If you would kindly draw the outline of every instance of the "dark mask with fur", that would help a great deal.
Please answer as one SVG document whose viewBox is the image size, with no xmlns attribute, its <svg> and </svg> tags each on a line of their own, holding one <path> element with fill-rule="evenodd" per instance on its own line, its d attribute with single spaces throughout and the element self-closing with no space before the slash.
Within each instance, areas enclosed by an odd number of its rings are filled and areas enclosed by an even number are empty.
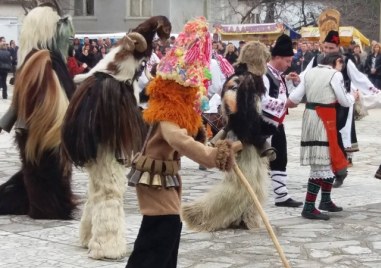
<svg viewBox="0 0 381 268">
<path fill-rule="evenodd" d="M 139 91 L 136 80 L 139 74 L 145 66 L 145 62 L 152 53 L 152 42 L 156 32 L 163 38 L 169 37 L 171 27 L 169 21 L 164 17 L 160 16 L 152 18 L 141 24 L 119 41 L 118 45 L 107 54 L 89 73 L 75 76 L 75 82 L 83 82 L 78 88 L 69 105 L 63 128 L 63 134 L 65 153 L 76 165 L 81 166 L 97 158 L 97 151 L 100 146 L 107 147 L 114 152 L 116 158 L 122 161 L 131 156 L 133 152 L 138 152 L 141 148 L 146 129 L 137 105 L 139 98 Z"/>
<path fill-rule="evenodd" d="M 243 47 L 240 57 L 236 66 L 235 74 L 228 79 L 224 85 L 222 93 L 222 110 L 227 122 L 227 129 L 232 130 L 239 140 L 245 144 L 251 144 L 259 148 L 261 148 L 267 137 L 275 131 L 275 127 L 273 127 L 262 120 L 261 98 L 265 92 L 262 75 L 266 73 L 266 64 L 269 54 L 267 48 L 261 42 L 250 42 Z"/>
</svg>

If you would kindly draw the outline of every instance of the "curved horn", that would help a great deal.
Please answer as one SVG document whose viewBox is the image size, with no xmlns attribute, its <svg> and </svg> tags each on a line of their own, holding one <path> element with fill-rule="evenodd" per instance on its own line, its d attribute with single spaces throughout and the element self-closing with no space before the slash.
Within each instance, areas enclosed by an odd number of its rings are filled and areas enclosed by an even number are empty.
<svg viewBox="0 0 381 268">
<path fill-rule="evenodd" d="M 128 51 L 134 51 L 135 48 L 135 44 L 133 40 L 127 35 L 122 38 L 121 43 L 122 48 Z"/>
<path fill-rule="evenodd" d="M 142 52 L 146 51 L 147 47 L 147 43 L 144 37 L 140 34 L 136 32 L 131 32 L 133 33 L 130 33 L 126 36 L 129 37 L 135 44 L 135 50 L 142 53 Z"/>
<path fill-rule="evenodd" d="M 57 12 L 59 16 L 63 16 L 63 12 L 61 7 L 58 1 L 57 0 L 53 0 L 53 4 L 55 5 L 56 9 Z"/>
<path fill-rule="evenodd" d="M 42 7 L 46 6 L 50 7 L 55 10 L 60 17 L 64 16 L 63 15 L 63 12 L 58 2 L 56 1 L 58 0 L 53 0 L 51 1 L 40 1 L 39 5 L 37 6 Z"/>
</svg>

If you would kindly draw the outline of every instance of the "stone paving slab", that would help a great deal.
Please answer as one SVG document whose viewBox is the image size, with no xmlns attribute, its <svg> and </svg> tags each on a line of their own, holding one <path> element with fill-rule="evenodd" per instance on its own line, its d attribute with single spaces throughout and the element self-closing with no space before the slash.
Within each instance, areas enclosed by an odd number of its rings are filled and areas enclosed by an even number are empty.
<svg viewBox="0 0 381 268">
<path fill-rule="evenodd" d="M 344 211 L 336 214 L 331 213 L 330 221 L 312 221 L 301 218 L 301 208 L 280 208 L 273 205 L 272 187 L 268 186 L 268 201 L 264 208 L 287 257 L 292 267 L 308 268 L 381 267 L 381 182 L 373 177 L 381 161 L 381 127 L 380 122 L 381 110 L 372 110 L 369 115 L 360 121 L 356 121 L 361 152 L 354 154 L 354 164 L 342 188 L 333 189 L 333 198 L 339 205 L 344 207 Z M 0 216 L 0 267 L 14 268 L 25 267 L 125 267 L 127 259 L 117 262 L 91 260 L 87 256 L 87 250 L 80 247 L 78 235 L 79 223 L 83 203 L 86 199 L 88 176 L 83 170 L 75 169 L 73 177 L 73 189 L 81 203 L 73 221 L 33 220 L 25 216 Z M 191 231 L 184 225 L 179 252 L 178 268 L 224 268 L 271 268 L 283 267 L 264 226 L 253 231 L 241 230 L 227 230 L 211 233 L 200 233 Z M 298 200 L 304 200 L 309 169 L 299 165 L 299 148 L 303 105 L 291 111 L 286 120 L 286 133 L 288 138 L 289 162 L 288 166 L 289 178 L 288 187 L 293 197 Z M 183 202 L 188 202 L 201 196 L 222 179 L 223 174 L 215 169 L 200 171 L 197 164 L 185 157 L 182 161 L 182 173 L 184 185 L 183 194 Z M 0 183 L 4 182 L 17 171 L 20 165 L 18 154 L 13 144 L 13 134 L 1 132 L 0 137 Z M 126 229 L 126 237 L 130 251 L 139 229 L 141 217 L 138 211 L 136 196 L 133 188 L 128 188 L 125 195 Z M 10 100 L 0 100 L 0 117 L 10 105 Z"/>
</svg>

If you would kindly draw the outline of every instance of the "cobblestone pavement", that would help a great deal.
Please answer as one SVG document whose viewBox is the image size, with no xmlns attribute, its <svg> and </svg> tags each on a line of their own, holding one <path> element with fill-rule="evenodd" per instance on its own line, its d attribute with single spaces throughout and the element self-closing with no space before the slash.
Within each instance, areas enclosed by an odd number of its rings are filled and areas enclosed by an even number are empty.
<svg viewBox="0 0 381 268">
<path fill-rule="evenodd" d="M 361 151 L 354 156 L 354 164 L 342 188 L 333 189 L 333 197 L 337 204 L 344 207 L 344 211 L 333 215 L 329 221 L 313 221 L 304 219 L 300 216 L 301 208 L 279 208 L 274 206 L 272 192 L 270 188 L 268 202 L 264 208 L 292 267 L 381 267 L 381 182 L 373 177 L 381 160 L 381 126 L 380 122 L 381 110 L 371 110 L 369 116 L 357 122 L 358 138 Z M 33 220 L 25 216 L 0 216 L 0 267 L 60 267 L 64 268 L 85 267 L 125 267 L 126 259 L 119 262 L 96 261 L 88 258 L 86 249 L 81 248 L 78 239 L 79 220 L 81 213 L 81 206 L 73 221 L 43 220 Z M 180 246 L 178 267 L 216 268 L 233 267 L 283 267 L 264 226 L 256 231 L 239 230 L 230 230 L 211 233 L 199 233 L 191 231 L 184 225 Z M 299 165 L 299 144 L 303 104 L 292 111 L 286 120 L 286 131 L 288 139 L 289 159 L 289 179 L 288 188 L 293 197 L 298 200 L 304 200 L 309 169 Z M 182 173 L 184 184 L 183 202 L 195 199 L 221 180 L 223 174 L 216 170 L 199 171 L 197 164 L 188 159 L 182 159 Z M 1 132 L 0 137 L 0 183 L 5 182 L 20 166 L 18 154 L 13 144 L 13 134 Z M 133 188 L 128 188 L 125 197 L 125 205 L 127 228 L 127 241 L 131 251 L 139 228 L 141 217 L 138 212 L 136 197 Z M 84 202 L 86 196 L 86 190 L 88 179 L 86 173 L 76 169 L 73 179 L 73 190 Z M 0 116 L 6 111 L 10 101 L 0 99 Z"/>
</svg>

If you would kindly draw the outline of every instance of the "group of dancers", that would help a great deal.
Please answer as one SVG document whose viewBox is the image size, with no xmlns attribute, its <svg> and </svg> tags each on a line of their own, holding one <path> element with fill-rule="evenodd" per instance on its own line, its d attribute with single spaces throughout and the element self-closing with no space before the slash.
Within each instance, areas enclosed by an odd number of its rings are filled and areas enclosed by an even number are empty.
<svg viewBox="0 0 381 268">
<path fill-rule="evenodd" d="M 75 34 L 70 17 L 64 15 L 57 4 L 47 2 L 30 11 L 24 21 L 20 36 L 19 63 L 11 106 L 0 121 L 0 129 L 10 132 L 13 127 L 22 165 L 20 170 L 0 187 L 0 215 L 12 214 L 29 216 L 36 219 L 70 219 L 77 205 L 71 186 L 72 166 L 84 167 L 89 174 L 88 194 L 81 218 L 79 239 L 83 247 L 88 248 L 89 257 L 96 259 L 121 259 L 127 254 L 123 200 L 126 184 L 136 188 L 140 211 L 143 216 L 139 232 L 126 267 L 176 267 L 183 220 L 192 229 L 200 231 L 213 231 L 234 227 L 253 229 L 260 226 L 260 218 L 256 208 L 231 167 L 236 163 L 248 179 L 261 203 L 265 200 L 269 168 L 277 206 L 297 207 L 303 204 L 291 198 L 287 189 L 287 144 L 283 122 L 288 109 L 296 106 L 305 94 L 307 101 L 303 120 L 301 149 L 301 164 L 311 166 L 307 193 L 302 216 L 309 219 L 329 219 L 328 215 L 320 212 L 315 206 L 316 197 L 321 187 L 322 197 L 319 209 L 334 212 L 343 210 L 330 199 L 333 181 L 346 177 L 345 147 L 340 146 L 340 107 L 351 107 L 357 95 L 347 87 L 346 78 L 366 94 L 375 94 L 379 91 L 368 84 L 362 87 L 350 61 L 335 51 L 339 46 L 337 32 L 331 31 L 324 42 L 325 54 L 316 67 L 310 66 L 301 76 L 291 73 L 284 77 L 283 72 L 289 68 L 294 54 L 291 39 L 286 35 L 280 35 L 270 53 L 264 44 L 256 41 L 249 42 L 242 48 L 235 70 L 231 69 L 221 92 L 221 106 L 226 125 L 211 142 L 212 146 L 205 145 L 205 134 L 201 118 L 211 78 L 210 63 L 212 58 L 211 37 L 206 19 L 202 17 L 188 21 L 173 45 L 157 65 L 155 77 L 147 74 L 150 80 L 146 90 L 148 105 L 143 114 L 139 108 L 139 94 L 138 79 L 146 69 L 155 35 L 162 39 L 170 38 L 171 22 L 164 16 L 152 17 L 133 29 L 88 73 L 75 77 L 76 87 L 68 72 L 65 64 L 70 38 Z M 186 156 L 208 168 L 215 167 L 224 172 L 222 181 L 199 199 L 181 206 L 182 180 L 180 173 L 182 156 Z M 290 83 L 297 88 L 289 96 L 288 89 Z M 127 162 L 131 164 L 130 173 L 125 175 Z"/>
</svg>

